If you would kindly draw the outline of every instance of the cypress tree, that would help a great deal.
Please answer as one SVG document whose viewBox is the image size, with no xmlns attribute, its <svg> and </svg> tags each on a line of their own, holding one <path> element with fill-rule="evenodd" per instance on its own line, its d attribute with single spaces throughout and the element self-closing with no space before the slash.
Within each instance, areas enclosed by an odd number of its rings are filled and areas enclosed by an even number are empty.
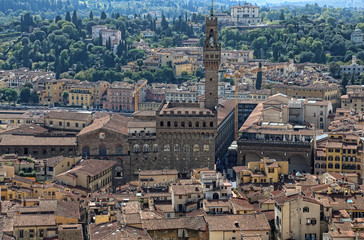
<svg viewBox="0 0 364 240">
<path fill-rule="evenodd" d="M 66 21 L 71 22 L 71 17 L 69 12 L 67 12 L 65 18 Z"/>
<path fill-rule="evenodd" d="M 106 20 L 107 16 L 105 12 L 103 11 L 101 14 L 100 18 L 104 20 L 105 18 Z"/>
<path fill-rule="evenodd" d="M 257 74 L 256 85 L 256 89 L 259 90 L 261 89 L 262 83 L 262 70 L 261 72 L 262 65 L 263 64 L 259 63 L 259 72 Z"/>
<path fill-rule="evenodd" d="M 74 26 L 77 26 L 77 14 L 75 9 L 73 12 L 72 19 L 72 23 L 76 25 Z"/>
<path fill-rule="evenodd" d="M 123 48 L 122 43 L 120 40 L 119 43 L 117 47 L 117 50 L 116 55 L 119 57 L 121 57 L 123 53 Z"/>
<path fill-rule="evenodd" d="M 57 15 L 55 19 L 55 23 L 56 23 L 61 20 L 63 19 L 58 15 Z"/>
<path fill-rule="evenodd" d="M 102 36 L 100 32 L 99 34 L 98 45 L 101 46 L 103 45 L 102 38 Z"/>
</svg>

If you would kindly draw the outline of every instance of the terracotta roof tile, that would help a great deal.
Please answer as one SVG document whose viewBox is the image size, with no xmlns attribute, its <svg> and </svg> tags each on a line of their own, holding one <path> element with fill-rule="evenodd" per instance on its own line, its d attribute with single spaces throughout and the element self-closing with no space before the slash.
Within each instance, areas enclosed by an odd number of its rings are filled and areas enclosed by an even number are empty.
<svg viewBox="0 0 364 240">
<path fill-rule="evenodd" d="M 19 214 L 14 216 L 14 227 L 25 227 L 30 226 L 28 227 L 35 226 L 56 226 L 56 222 L 55 215 L 53 214 Z"/>
<path fill-rule="evenodd" d="M 56 213 L 55 211 L 56 216 L 60 216 L 68 218 L 80 219 L 80 203 L 77 201 L 59 201 L 57 204 L 57 208 Z"/>
<path fill-rule="evenodd" d="M 145 220 L 143 222 L 143 226 L 147 231 L 158 230 L 182 229 L 194 230 L 199 231 L 205 231 L 207 227 L 206 228 L 206 223 L 203 217 L 183 217 L 179 218 L 165 218 L 161 219 Z"/>
<path fill-rule="evenodd" d="M 37 136 L 19 135 L 4 135 L 0 136 L 0 146 L 76 146 L 76 137 L 58 137 L 60 136 L 52 137 Z"/>
<path fill-rule="evenodd" d="M 56 119 L 68 120 L 81 121 L 90 121 L 92 117 L 91 114 L 92 113 L 81 113 L 77 112 L 61 111 L 50 111 L 45 117 L 45 118 Z"/>
<path fill-rule="evenodd" d="M 81 135 L 89 133 L 99 129 L 105 129 L 126 135 L 128 135 L 128 122 L 132 119 L 127 117 L 126 117 L 116 114 L 115 115 L 103 117 L 95 120 L 93 123 L 81 130 L 78 136 Z"/>
<path fill-rule="evenodd" d="M 258 214 L 231 215 L 211 216 L 206 216 L 205 219 L 208 224 L 210 231 L 270 231 L 271 229 L 267 219 L 264 214 L 260 213 Z"/>
</svg>

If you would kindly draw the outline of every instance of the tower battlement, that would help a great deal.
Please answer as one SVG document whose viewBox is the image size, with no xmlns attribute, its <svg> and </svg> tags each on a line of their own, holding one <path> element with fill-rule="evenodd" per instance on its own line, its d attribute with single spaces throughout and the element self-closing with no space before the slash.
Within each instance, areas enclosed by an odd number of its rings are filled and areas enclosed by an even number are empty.
<svg viewBox="0 0 364 240">
<path fill-rule="evenodd" d="M 218 18 L 214 16 L 206 16 L 206 25 L 211 24 L 216 24 L 217 26 Z"/>
</svg>

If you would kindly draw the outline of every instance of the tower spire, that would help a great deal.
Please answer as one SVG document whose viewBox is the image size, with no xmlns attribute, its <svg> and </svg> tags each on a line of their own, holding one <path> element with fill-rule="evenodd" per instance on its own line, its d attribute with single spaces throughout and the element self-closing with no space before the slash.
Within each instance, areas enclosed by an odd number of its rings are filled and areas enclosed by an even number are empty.
<svg viewBox="0 0 364 240">
<path fill-rule="evenodd" d="M 212 0 L 211 8 L 211 12 L 210 15 L 213 16 L 214 15 L 213 10 L 213 6 L 214 0 Z"/>
</svg>

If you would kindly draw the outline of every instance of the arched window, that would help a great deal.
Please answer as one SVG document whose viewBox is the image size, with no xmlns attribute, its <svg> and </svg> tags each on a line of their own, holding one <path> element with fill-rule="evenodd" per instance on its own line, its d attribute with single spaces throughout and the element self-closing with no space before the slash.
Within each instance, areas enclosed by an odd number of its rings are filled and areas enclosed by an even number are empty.
<svg viewBox="0 0 364 240">
<path fill-rule="evenodd" d="M 158 144 L 154 144 L 153 147 L 153 152 L 158 152 Z"/>
<path fill-rule="evenodd" d="M 106 147 L 104 145 L 100 145 L 102 146 L 99 146 L 99 155 L 102 156 L 106 156 Z"/>
<path fill-rule="evenodd" d="M 149 151 L 149 145 L 148 144 L 144 144 L 143 147 L 143 151 L 144 153 L 148 153 Z"/>
<path fill-rule="evenodd" d="M 203 122 L 202 126 L 205 128 L 206 126 L 206 122 Z"/>
<path fill-rule="evenodd" d="M 140 151 L 140 147 L 137 143 L 135 146 L 134 144 L 134 151 L 135 153 L 139 153 Z"/>
<path fill-rule="evenodd" d="M 195 125 L 198 129 L 199 126 L 199 122 L 196 122 Z"/>
<path fill-rule="evenodd" d="M 116 151 L 116 155 L 122 155 L 123 153 L 123 149 L 121 145 L 117 145 L 116 149 L 115 153 Z"/>
<path fill-rule="evenodd" d="M 164 122 L 162 120 L 160 123 L 161 128 L 162 127 L 164 126 Z"/>
<path fill-rule="evenodd" d="M 185 127 L 185 122 L 183 122 L 185 121 L 181 122 L 181 127 Z"/>
<path fill-rule="evenodd" d="M 303 210 L 304 214 L 305 212 L 309 213 L 309 208 L 308 207 L 304 207 Z"/>
<path fill-rule="evenodd" d="M 214 123 L 212 122 L 210 122 L 210 127 L 213 127 L 214 125 Z"/>
<path fill-rule="evenodd" d="M 85 157 L 89 157 L 90 155 L 90 148 L 88 146 L 84 146 L 82 149 L 82 156 Z"/>
<path fill-rule="evenodd" d="M 192 128 L 192 122 L 190 120 L 188 124 L 190 128 L 191 126 Z"/>
<path fill-rule="evenodd" d="M 178 127 L 178 122 L 176 120 L 174 123 L 174 127 Z"/>
</svg>

